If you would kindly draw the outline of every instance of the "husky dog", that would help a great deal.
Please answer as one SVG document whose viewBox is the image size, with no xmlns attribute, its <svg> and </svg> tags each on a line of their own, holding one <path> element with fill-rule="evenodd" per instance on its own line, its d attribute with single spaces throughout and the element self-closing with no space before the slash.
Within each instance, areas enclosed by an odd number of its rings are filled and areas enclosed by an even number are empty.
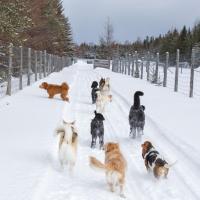
<svg viewBox="0 0 200 200">
<path fill-rule="evenodd" d="M 100 91 L 97 91 L 96 94 L 97 94 L 96 105 L 96 109 L 97 113 L 104 113 L 105 109 L 106 102 L 107 103 L 112 101 L 112 95 L 102 95 Z"/>
<path fill-rule="evenodd" d="M 96 87 L 98 87 L 98 82 L 97 81 L 93 81 L 91 86 L 92 90 L 91 92 L 92 100 L 92 104 L 96 103 L 97 96 L 96 92 L 100 90 Z"/>
<path fill-rule="evenodd" d="M 59 158 L 61 166 L 64 167 L 64 165 L 66 165 L 68 166 L 70 171 L 72 171 L 76 162 L 77 152 L 77 148 L 78 136 L 77 131 L 75 126 L 75 122 L 70 123 L 63 121 L 63 125 L 57 128 L 56 131 L 57 135 L 60 135 L 59 148 Z"/>
<path fill-rule="evenodd" d="M 103 163 L 98 160 L 94 157 L 90 157 L 90 166 L 95 168 L 100 169 L 105 172 L 106 178 L 111 192 L 114 192 L 119 186 L 120 191 L 120 195 L 121 197 L 125 197 L 123 190 L 124 189 L 125 181 L 125 177 L 127 165 L 127 163 L 120 150 L 119 144 L 117 143 L 108 143 L 104 145 L 105 147 L 105 162 Z"/>
<path fill-rule="evenodd" d="M 129 114 L 130 133 L 130 137 L 136 138 L 137 134 L 140 138 L 142 134 L 143 136 L 143 131 L 145 123 L 145 112 L 144 114 L 145 107 L 142 105 L 140 105 L 140 96 L 143 96 L 144 94 L 144 93 L 140 91 L 136 91 L 134 95 L 134 103 L 131 107 Z"/>
<path fill-rule="evenodd" d="M 91 133 L 92 137 L 91 148 L 95 148 L 96 144 L 96 140 L 98 136 L 99 137 L 99 141 L 100 149 L 102 149 L 104 144 L 104 128 L 103 121 L 105 120 L 102 114 L 95 111 L 94 114 L 95 112 L 95 117 L 92 119 L 91 124 Z"/>
</svg>

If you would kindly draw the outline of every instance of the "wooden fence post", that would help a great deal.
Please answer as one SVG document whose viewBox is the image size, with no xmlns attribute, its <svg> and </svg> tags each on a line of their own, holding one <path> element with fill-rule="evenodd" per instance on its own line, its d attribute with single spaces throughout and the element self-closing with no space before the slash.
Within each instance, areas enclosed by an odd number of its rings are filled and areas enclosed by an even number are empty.
<svg viewBox="0 0 200 200">
<path fill-rule="evenodd" d="M 47 63 L 47 54 L 45 49 L 44 51 L 44 72 L 43 70 L 44 74 L 44 77 L 46 77 L 46 73 Z"/>
<path fill-rule="evenodd" d="M 131 54 L 128 54 L 128 74 L 130 77 L 130 72 L 131 60 Z"/>
<path fill-rule="evenodd" d="M 31 48 L 28 48 L 28 67 L 27 80 L 27 84 L 29 87 L 30 83 L 31 69 Z"/>
<path fill-rule="evenodd" d="M 142 57 L 141 66 L 141 74 L 140 78 L 143 79 L 143 69 L 144 61 L 144 57 Z"/>
<path fill-rule="evenodd" d="M 37 55 L 37 51 L 34 51 L 35 57 L 35 81 L 37 81 L 38 68 Z"/>
<path fill-rule="evenodd" d="M 132 54 L 132 69 L 131 76 L 134 76 L 134 63 L 135 65 L 134 58 L 134 54 Z"/>
<path fill-rule="evenodd" d="M 42 72 L 41 74 L 42 70 L 42 60 L 43 62 L 42 55 L 42 51 L 40 51 L 40 59 L 39 72 L 39 79 L 43 78 L 42 77 Z"/>
<path fill-rule="evenodd" d="M 50 61 L 50 73 L 52 73 L 53 69 L 52 71 L 53 67 L 52 69 L 52 54 L 50 54 L 50 59 L 49 57 Z"/>
<path fill-rule="evenodd" d="M 147 56 L 146 69 L 147 77 L 147 81 L 149 81 L 149 76 L 150 72 L 149 74 L 150 68 L 150 53 L 148 50 Z"/>
<path fill-rule="evenodd" d="M 122 73 L 122 58 L 120 56 L 120 66 L 119 64 L 120 69 L 120 73 Z"/>
<path fill-rule="evenodd" d="M 157 84 L 158 83 L 158 79 L 159 65 L 159 53 L 157 53 L 156 56 L 156 64 L 155 77 L 155 81 L 153 81 Z"/>
<path fill-rule="evenodd" d="M 136 67 L 135 74 L 135 78 L 139 78 L 139 68 L 138 57 L 138 53 L 139 52 L 135 51 L 136 59 Z"/>
<path fill-rule="evenodd" d="M 177 49 L 176 62 L 175 78 L 175 80 L 174 91 L 177 92 L 178 90 L 178 81 L 179 69 L 179 65 L 180 53 L 179 49 Z"/>
<path fill-rule="evenodd" d="M 191 66 L 190 82 L 190 88 L 189 97 L 192 98 L 193 97 L 193 93 L 194 81 L 194 69 L 195 55 L 195 51 L 196 50 L 192 49 L 192 53 Z"/>
<path fill-rule="evenodd" d="M 9 46 L 9 58 L 8 73 L 8 77 L 7 86 L 7 90 L 6 94 L 10 96 L 11 96 L 12 79 L 12 72 L 13 58 L 13 46 L 12 42 Z"/>
<path fill-rule="evenodd" d="M 23 47 L 22 46 L 18 47 L 20 48 L 20 64 L 19 79 L 19 89 L 22 90 L 23 88 L 22 78 L 23 74 Z"/>
<path fill-rule="evenodd" d="M 163 87 L 166 87 L 167 85 L 167 70 L 169 66 L 169 52 L 166 52 L 166 62 L 164 68 L 164 76 L 163 83 Z"/>
</svg>

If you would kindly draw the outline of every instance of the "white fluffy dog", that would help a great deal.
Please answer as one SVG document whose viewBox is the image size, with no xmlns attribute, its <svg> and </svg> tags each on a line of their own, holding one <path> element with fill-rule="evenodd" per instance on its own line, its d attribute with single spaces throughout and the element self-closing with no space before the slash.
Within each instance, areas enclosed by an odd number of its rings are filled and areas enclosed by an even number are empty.
<svg viewBox="0 0 200 200">
<path fill-rule="evenodd" d="M 60 135 L 59 146 L 59 158 L 61 166 L 64 167 L 64 165 L 68 166 L 71 173 L 71 171 L 72 171 L 76 162 L 77 152 L 78 135 L 77 132 L 75 125 L 75 122 L 67 122 L 63 121 L 63 125 L 59 126 L 56 130 L 57 135 Z"/>
<path fill-rule="evenodd" d="M 96 94 L 97 94 L 96 105 L 96 112 L 98 113 L 102 113 L 102 115 L 105 111 L 105 107 L 106 103 L 111 102 L 112 100 L 112 95 L 102 95 L 100 91 L 97 91 Z"/>
<path fill-rule="evenodd" d="M 107 96 L 110 95 L 110 79 L 108 76 L 105 80 L 105 82 L 101 89 L 100 90 L 100 91 L 103 96 Z"/>
</svg>

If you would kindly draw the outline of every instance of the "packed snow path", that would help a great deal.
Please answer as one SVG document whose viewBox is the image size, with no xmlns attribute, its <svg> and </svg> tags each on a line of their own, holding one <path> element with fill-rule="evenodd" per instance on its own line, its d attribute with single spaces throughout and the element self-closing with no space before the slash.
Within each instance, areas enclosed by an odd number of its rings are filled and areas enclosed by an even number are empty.
<svg viewBox="0 0 200 200">
<path fill-rule="evenodd" d="M 200 112 L 199 100 L 195 100 L 187 99 L 179 94 L 175 94 L 167 90 L 150 85 L 143 81 L 122 75 L 113 73 L 108 70 L 102 69 L 93 70 L 92 65 L 88 65 L 83 62 L 79 62 L 73 66 L 65 69 L 59 73 L 55 73 L 46 79 L 47 82 L 56 83 L 60 83 L 66 80 L 70 85 L 71 89 L 70 94 L 70 100 L 73 104 L 79 136 L 78 157 L 75 169 L 73 175 L 69 175 L 66 171 L 61 171 L 57 157 L 57 138 L 54 134 L 54 130 L 62 118 L 65 103 L 58 98 L 50 100 L 44 91 L 38 88 L 39 82 L 27 88 L 15 95 L 5 98 L 0 101 L 0 118 L 1 122 L 0 133 L 0 149 L 1 163 L 0 178 L 0 199 L 10 200 L 104 200 L 121 199 L 118 195 L 109 191 L 105 180 L 105 174 L 89 168 L 88 156 L 92 155 L 104 161 L 104 152 L 99 150 L 97 144 L 97 149 L 90 149 L 91 136 L 90 133 L 90 123 L 94 115 L 95 106 L 91 104 L 91 81 L 98 80 L 102 77 L 111 77 L 111 92 L 113 96 L 113 102 L 106 107 L 104 127 L 105 125 L 105 142 L 110 141 L 114 141 L 119 142 L 123 153 L 128 163 L 128 167 L 125 191 L 126 198 L 132 200 L 161 200 L 200 200 L 200 174 L 199 170 L 200 166 L 200 150 L 196 140 L 199 139 L 197 128 L 196 117 L 200 117 L 193 112 Z M 145 140 L 150 140 L 170 164 L 177 160 L 177 164 L 171 169 L 167 180 L 156 181 L 154 177 L 146 172 L 143 160 L 141 156 L 141 143 Z M 146 118 L 145 135 L 141 141 L 133 140 L 128 137 L 129 133 L 128 116 L 129 109 L 132 103 L 133 93 L 137 90 L 143 90 L 145 94 L 141 101 L 146 107 Z M 192 112 L 184 116 L 181 114 L 188 111 Z M 178 105 L 179 100 L 182 100 L 180 105 Z M 192 131 L 186 134 L 188 129 Z M 175 119 L 177 122 L 173 123 Z"/>
</svg>

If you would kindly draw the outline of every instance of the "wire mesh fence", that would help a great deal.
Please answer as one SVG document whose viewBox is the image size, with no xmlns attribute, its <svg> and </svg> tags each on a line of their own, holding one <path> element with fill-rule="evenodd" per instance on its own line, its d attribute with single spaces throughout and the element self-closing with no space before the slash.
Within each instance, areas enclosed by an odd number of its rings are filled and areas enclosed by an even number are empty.
<svg viewBox="0 0 200 200">
<path fill-rule="evenodd" d="M 158 53 L 155 54 L 150 52 L 142 53 L 138 53 L 137 51 L 132 54 L 126 55 L 125 57 L 121 57 L 115 56 L 112 62 L 112 71 L 132 76 L 132 77 L 144 79 L 151 83 L 160 86 L 167 87 L 175 92 L 179 92 L 191 97 L 195 96 L 200 97 L 200 46 L 196 45 L 192 50 L 191 59 L 186 58 L 179 50 L 174 54 L 170 54 L 167 52 L 162 54 Z"/>
<path fill-rule="evenodd" d="M 14 93 L 19 90 L 21 90 L 26 86 L 30 85 L 36 81 L 45 77 L 54 72 L 60 72 L 63 68 L 71 65 L 73 61 L 72 57 L 65 57 L 67 56 L 60 57 L 56 55 L 49 54 L 45 51 L 36 51 L 30 48 L 20 47 L 15 47 L 11 44 L 8 46 L 0 46 L 0 98 L 6 95 L 10 95 Z"/>
</svg>

